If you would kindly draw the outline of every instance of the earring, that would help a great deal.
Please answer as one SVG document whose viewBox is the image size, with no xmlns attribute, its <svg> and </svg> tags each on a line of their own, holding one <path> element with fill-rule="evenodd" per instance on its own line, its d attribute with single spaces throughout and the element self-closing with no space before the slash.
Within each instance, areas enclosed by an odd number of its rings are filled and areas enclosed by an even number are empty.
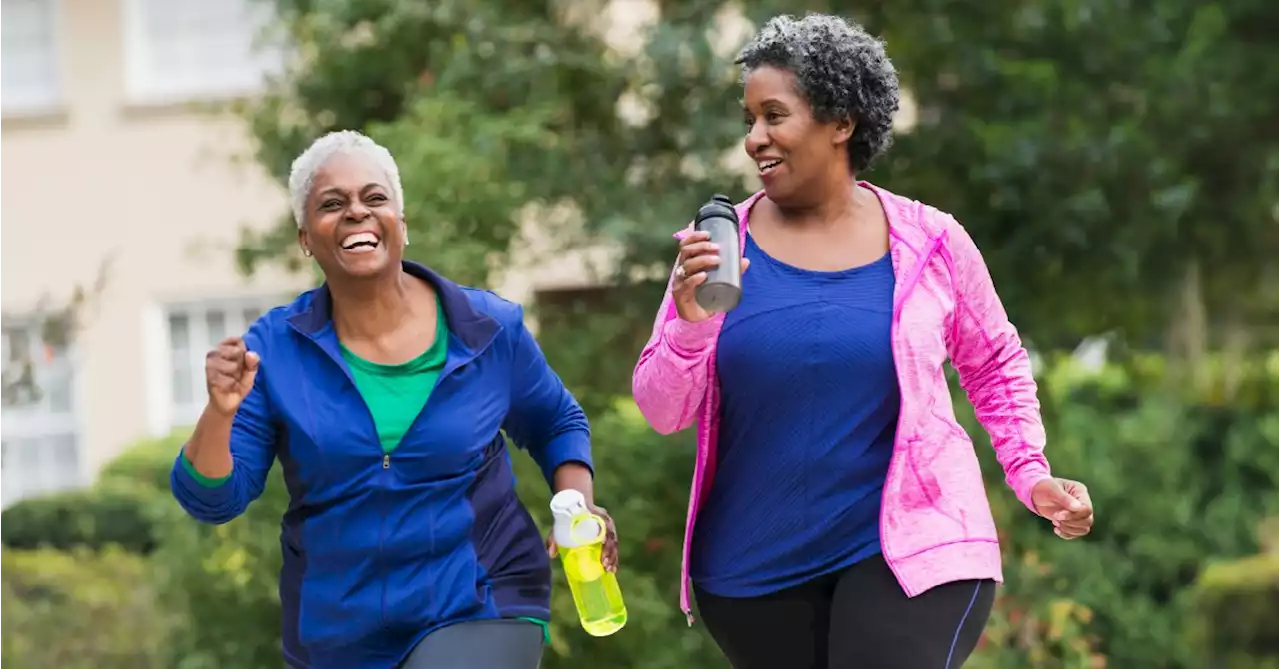
<svg viewBox="0 0 1280 669">
<path fill-rule="evenodd" d="M 303 248 L 303 255 L 306 257 L 310 257 L 312 256 L 312 252 L 308 249 Z"/>
</svg>

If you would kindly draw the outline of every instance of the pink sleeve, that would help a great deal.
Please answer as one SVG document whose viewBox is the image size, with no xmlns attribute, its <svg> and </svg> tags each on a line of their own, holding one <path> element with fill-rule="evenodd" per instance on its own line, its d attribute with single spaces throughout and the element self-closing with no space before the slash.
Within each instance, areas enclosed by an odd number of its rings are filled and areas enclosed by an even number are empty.
<svg viewBox="0 0 1280 669">
<path fill-rule="evenodd" d="M 694 423 L 707 389 L 711 344 L 718 331 L 722 314 L 695 324 L 680 319 L 673 303 L 670 279 L 656 318 L 651 336 L 641 353 L 633 374 L 633 396 L 641 412 L 652 427 L 661 434 L 670 434 L 689 427 Z"/>
<path fill-rule="evenodd" d="M 1030 493 L 1036 483 L 1051 475 L 1044 453 L 1046 438 L 1029 357 L 997 294 L 991 277 L 980 252 L 967 232 L 957 221 L 949 220 L 947 229 L 948 243 L 942 246 L 955 283 L 955 318 L 947 339 L 948 353 L 978 419 L 990 436 L 997 458 L 1005 473 L 1007 482 L 1022 503 L 1035 512 Z"/>
</svg>

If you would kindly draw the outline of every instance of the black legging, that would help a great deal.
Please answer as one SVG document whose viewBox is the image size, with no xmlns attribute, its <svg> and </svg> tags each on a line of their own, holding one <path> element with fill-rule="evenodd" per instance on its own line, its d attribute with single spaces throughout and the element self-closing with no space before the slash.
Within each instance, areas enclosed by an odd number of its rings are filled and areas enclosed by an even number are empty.
<svg viewBox="0 0 1280 669">
<path fill-rule="evenodd" d="M 909 599 L 881 556 L 875 556 L 846 569 L 782 591 L 754 598 L 723 598 L 706 592 L 695 586 L 699 614 L 719 647 L 735 669 L 955 669 L 962 666 L 977 644 L 994 602 L 995 582 L 986 579 L 946 583 Z"/>
</svg>

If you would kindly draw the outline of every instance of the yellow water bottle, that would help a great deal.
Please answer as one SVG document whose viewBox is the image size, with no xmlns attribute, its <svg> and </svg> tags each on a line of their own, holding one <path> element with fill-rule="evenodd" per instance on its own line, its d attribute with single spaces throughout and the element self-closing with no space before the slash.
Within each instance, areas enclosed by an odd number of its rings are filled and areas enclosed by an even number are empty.
<svg viewBox="0 0 1280 669">
<path fill-rule="evenodd" d="M 582 626 L 587 633 L 599 637 L 612 635 L 627 623 L 627 613 L 616 575 L 603 569 L 601 558 L 606 529 L 601 517 L 591 514 L 580 491 L 568 489 L 558 493 L 552 498 L 550 505 L 554 520 L 553 533 L 564 568 L 566 577 Z"/>
</svg>

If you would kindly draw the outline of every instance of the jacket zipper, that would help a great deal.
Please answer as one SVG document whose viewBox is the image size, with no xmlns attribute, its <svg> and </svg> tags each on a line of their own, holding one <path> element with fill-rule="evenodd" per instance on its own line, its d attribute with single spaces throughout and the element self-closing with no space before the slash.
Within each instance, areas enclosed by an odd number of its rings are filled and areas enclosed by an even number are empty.
<svg viewBox="0 0 1280 669">
<path fill-rule="evenodd" d="M 895 365 L 895 369 L 901 369 L 898 348 L 901 312 L 910 293 L 918 282 L 920 276 L 931 257 L 941 246 L 944 237 L 940 234 L 932 243 L 913 269 L 903 289 L 902 295 L 893 311 L 891 323 L 891 352 Z M 887 503 L 887 494 L 889 490 L 888 477 L 894 470 L 899 455 L 899 445 L 902 439 L 903 407 L 900 406 L 895 432 L 894 446 L 891 454 L 885 483 L 882 487 L 881 506 L 879 517 L 879 531 L 883 557 L 899 584 L 903 585 L 901 575 L 891 556 L 885 522 Z"/>
<path fill-rule="evenodd" d="M 379 488 L 379 502 L 378 506 L 380 511 L 378 557 L 380 579 L 380 599 L 381 621 L 383 627 L 387 629 L 387 576 L 385 572 L 385 555 L 384 551 L 386 515 L 385 508 L 385 485 Z M 382 459 L 382 469 L 385 477 L 389 474 L 391 455 L 385 452 Z"/>
</svg>

